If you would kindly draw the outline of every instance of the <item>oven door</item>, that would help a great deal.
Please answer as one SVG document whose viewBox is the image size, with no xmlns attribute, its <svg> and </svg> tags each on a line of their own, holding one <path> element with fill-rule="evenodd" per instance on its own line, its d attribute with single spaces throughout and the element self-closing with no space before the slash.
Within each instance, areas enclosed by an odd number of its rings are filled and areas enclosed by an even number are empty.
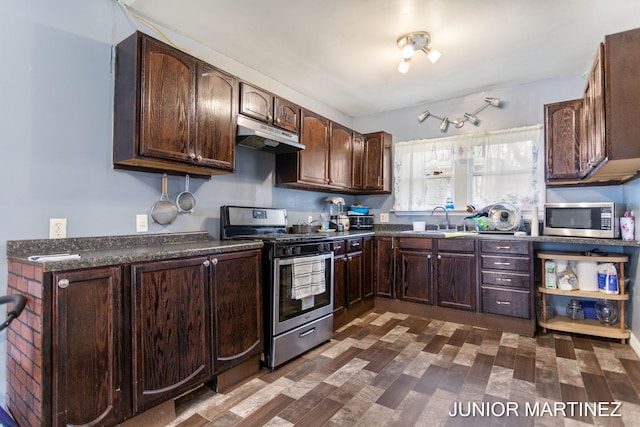
<svg viewBox="0 0 640 427">
<path fill-rule="evenodd" d="M 273 335 L 275 336 L 317 319 L 333 312 L 333 252 L 328 252 L 315 255 L 274 259 L 274 305 L 272 309 L 273 317 Z M 305 283 L 301 275 L 310 271 L 312 263 L 316 275 L 323 270 L 324 280 L 324 287 L 316 286 L 310 289 L 304 289 Z M 316 279 L 313 285 L 317 285 Z M 322 264 L 321 268 L 318 263 Z"/>
</svg>

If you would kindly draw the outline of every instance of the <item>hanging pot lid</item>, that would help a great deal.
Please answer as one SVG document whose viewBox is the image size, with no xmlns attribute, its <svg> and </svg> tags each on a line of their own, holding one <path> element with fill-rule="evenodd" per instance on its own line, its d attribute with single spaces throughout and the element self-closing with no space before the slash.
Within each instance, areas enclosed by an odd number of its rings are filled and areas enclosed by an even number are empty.
<svg viewBox="0 0 640 427">
<path fill-rule="evenodd" d="M 495 229 L 499 231 L 514 231 L 518 229 L 521 221 L 521 215 L 519 209 L 511 204 L 504 202 L 500 202 L 491 206 L 488 217 Z"/>
</svg>

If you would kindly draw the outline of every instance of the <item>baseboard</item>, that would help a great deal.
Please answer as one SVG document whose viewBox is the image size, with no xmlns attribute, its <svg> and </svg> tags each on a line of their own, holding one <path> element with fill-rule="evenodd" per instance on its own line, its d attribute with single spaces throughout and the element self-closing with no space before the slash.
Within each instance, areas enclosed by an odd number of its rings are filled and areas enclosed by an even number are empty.
<svg viewBox="0 0 640 427">
<path fill-rule="evenodd" d="M 636 354 L 640 357 L 640 340 L 632 333 L 630 334 L 629 343 L 630 347 L 634 350 Z"/>
</svg>

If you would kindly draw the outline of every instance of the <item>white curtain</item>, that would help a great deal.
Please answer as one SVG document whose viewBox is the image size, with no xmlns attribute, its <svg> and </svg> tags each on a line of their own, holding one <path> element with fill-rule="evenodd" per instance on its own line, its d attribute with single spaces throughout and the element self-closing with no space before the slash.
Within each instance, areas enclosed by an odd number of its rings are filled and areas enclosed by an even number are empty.
<svg viewBox="0 0 640 427">
<path fill-rule="evenodd" d="M 426 211 L 436 205 L 444 205 L 445 198 L 453 196 L 454 187 L 460 193 L 455 198 L 474 205 L 479 208 L 500 201 L 512 203 L 523 210 L 542 205 L 544 186 L 543 146 L 542 125 L 427 140 L 406 141 L 394 144 L 394 211 Z"/>
</svg>

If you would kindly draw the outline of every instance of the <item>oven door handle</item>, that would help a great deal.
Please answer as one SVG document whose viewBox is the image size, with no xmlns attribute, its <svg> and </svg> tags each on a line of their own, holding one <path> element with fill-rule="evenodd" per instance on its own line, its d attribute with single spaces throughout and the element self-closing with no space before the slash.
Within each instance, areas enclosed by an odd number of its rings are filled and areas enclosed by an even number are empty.
<svg viewBox="0 0 640 427">
<path fill-rule="evenodd" d="M 306 336 L 310 335 L 316 332 L 316 328 L 314 327 L 306 331 L 300 333 L 299 336 L 301 338 L 305 337 Z"/>
</svg>

